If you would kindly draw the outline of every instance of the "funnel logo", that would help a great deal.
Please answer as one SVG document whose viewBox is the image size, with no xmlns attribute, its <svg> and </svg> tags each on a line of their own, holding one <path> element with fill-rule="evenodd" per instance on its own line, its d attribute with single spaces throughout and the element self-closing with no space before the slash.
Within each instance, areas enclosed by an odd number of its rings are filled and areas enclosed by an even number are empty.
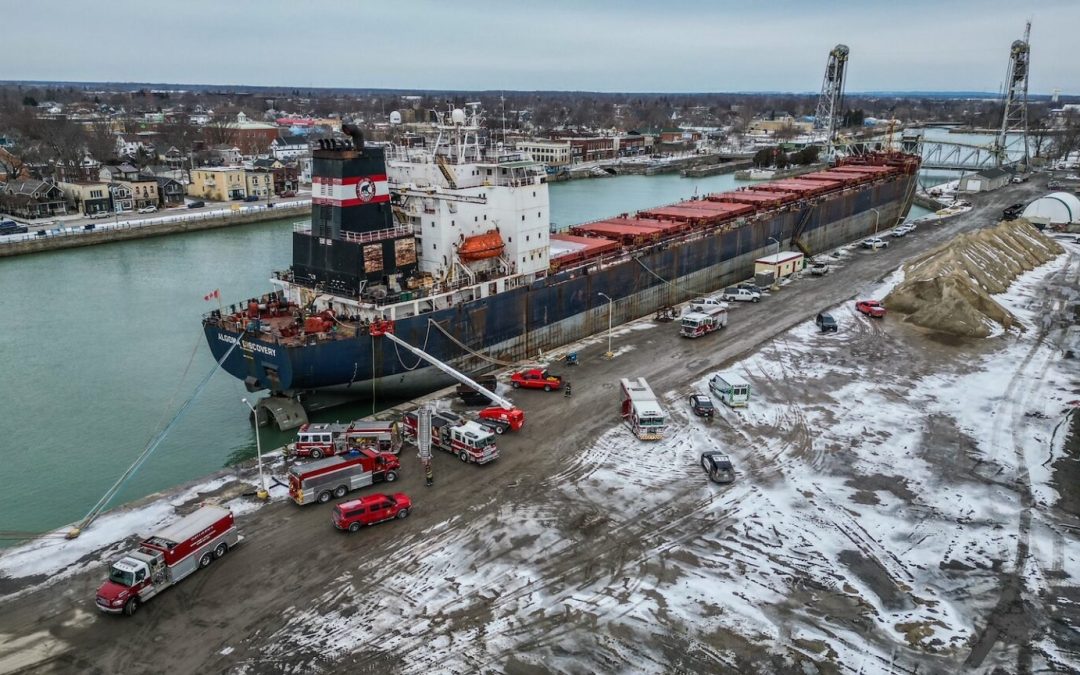
<svg viewBox="0 0 1080 675">
<path fill-rule="evenodd" d="M 372 201 L 376 195 L 376 187 L 373 181 L 369 178 L 362 178 L 356 185 L 356 197 L 363 203 L 367 203 Z"/>
</svg>

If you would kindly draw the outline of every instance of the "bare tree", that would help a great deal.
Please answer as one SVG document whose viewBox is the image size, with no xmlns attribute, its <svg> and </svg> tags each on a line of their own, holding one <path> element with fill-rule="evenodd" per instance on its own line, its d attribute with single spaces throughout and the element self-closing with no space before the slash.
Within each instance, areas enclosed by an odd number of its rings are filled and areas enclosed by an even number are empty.
<svg viewBox="0 0 1080 675">
<path fill-rule="evenodd" d="M 215 118 L 203 127 L 203 135 L 207 143 L 212 147 L 220 145 L 230 145 L 234 143 L 236 136 L 236 126 L 230 120 L 223 118 Z"/>
<path fill-rule="evenodd" d="M 102 163 L 108 163 L 116 154 L 117 138 L 111 121 L 107 118 L 94 120 L 85 129 L 85 143 L 88 154 L 96 160 Z"/>
</svg>

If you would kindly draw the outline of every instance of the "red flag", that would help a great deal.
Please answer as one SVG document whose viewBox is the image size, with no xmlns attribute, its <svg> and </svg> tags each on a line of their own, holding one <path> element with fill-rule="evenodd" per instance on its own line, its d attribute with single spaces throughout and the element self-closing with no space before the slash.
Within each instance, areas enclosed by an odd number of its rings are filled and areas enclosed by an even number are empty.
<svg viewBox="0 0 1080 675">
<path fill-rule="evenodd" d="M 204 295 L 204 301 L 209 301 L 220 297 L 220 293 L 219 289 L 215 289 L 215 290 L 208 294 Z"/>
</svg>

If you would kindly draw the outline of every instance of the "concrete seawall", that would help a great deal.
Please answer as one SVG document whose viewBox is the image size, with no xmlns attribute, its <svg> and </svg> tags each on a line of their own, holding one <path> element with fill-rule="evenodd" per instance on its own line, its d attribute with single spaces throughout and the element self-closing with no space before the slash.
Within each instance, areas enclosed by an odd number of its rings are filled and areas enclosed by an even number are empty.
<svg viewBox="0 0 1080 675">
<path fill-rule="evenodd" d="M 79 231 L 73 233 L 57 234 L 0 244 L 0 258 L 115 242 L 206 230 L 294 217 L 308 217 L 311 211 L 310 205 L 285 207 L 230 214 L 215 215 L 196 220 L 182 220 L 144 225 L 96 230 L 87 232 Z"/>
</svg>

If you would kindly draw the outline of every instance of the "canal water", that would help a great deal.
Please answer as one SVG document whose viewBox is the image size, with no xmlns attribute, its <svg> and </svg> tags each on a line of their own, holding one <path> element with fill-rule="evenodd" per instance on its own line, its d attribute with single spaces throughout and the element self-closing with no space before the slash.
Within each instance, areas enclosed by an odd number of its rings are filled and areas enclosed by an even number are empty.
<svg viewBox="0 0 1080 675">
<path fill-rule="evenodd" d="M 0 259 L 0 313 L 5 327 L 0 336 L 0 454 L 7 480 L 0 494 L 0 532 L 46 531 L 79 520 L 142 451 L 145 445 L 172 417 L 214 365 L 201 331 L 200 316 L 217 305 L 203 296 L 218 288 L 226 304 L 269 291 L 269 272 L 289 266 L 292 221 L 279 221 Z M 219 371 L 153 455 L 112 501 L 113 506 L 193 479 L 255 455 L 255 436 L 243 398 L 249 395 L 240 382 Z M 692 179 L 660 175 L 618 177 L 557 183 L 551 186 L 552 221 L 561 227 L 740 186 L 731 175 Z M 371 403 L 341 407 L 312 416 L 314 421 L 348 420 L 372 413 Z M 294 435 L 266 428 L 260 431 L 263 449 L 279 447 Z M 926 212 L 913 206 L 912 218 Z M 376 401 L 380 407 L 394 401 Z"/>
</svg>

